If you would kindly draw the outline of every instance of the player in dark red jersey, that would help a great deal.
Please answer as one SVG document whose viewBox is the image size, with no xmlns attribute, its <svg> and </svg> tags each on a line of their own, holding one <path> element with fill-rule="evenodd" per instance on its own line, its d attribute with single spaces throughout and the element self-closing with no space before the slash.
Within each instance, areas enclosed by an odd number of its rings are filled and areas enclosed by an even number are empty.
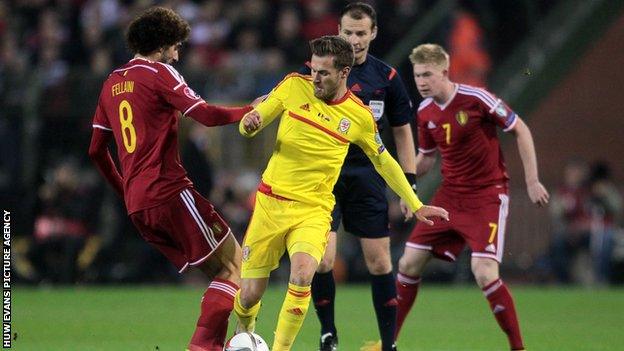
<svg viewBox="0 0 624 351">
<path fill-rule="evenodd" d="M 119 195 L 123 197 L 130 217 L 144 239 L 158 249 L 182 272 L 190 266 L 196 266 L 212 280 L 201 301 L 201 313 L 188 348 L 192 351 L 222 351 L 227 330 L 228 320 L 240 279 L 241 250 L 229 227 L 215 211 L 212 204 L 195 191 L 180 161 L 177 142 L 177 135 L 179 115 L 190 117 L 207 126 L 223 125 L 239 121 L 253 107 L 229 108 L 209 105 L 186 84 L 184 79 L 170 64 L 178 61 L 179 47 L 188 37 L 190 30 L 188 23 L 170 9 L 158 7 L 148 10 L 132 21 L 126 36 L 128 47 L 136 55 L 128 63 L 113 71 L 104 83 L 93 121 L 93 131 L 89 154 L 98 169 Z M 119 174 L 108 150 L 108 143 L 113 136 L 116 141 L 121 170 Z"/>
<path fill-rule="evenodd" d="M 424 44 L 415 48 L 410 55 L 417 88 L 424 99 L 418 110 L 419 153 L 417 157 L 417 175 L 421 175 L 430 170 L 435 161 L 435 151 L 439 150 L 442 160 L 442 183 L 431 203 L 448 209 L 451 221 L 435 221 L 434 226 L 425 226 L 418 223 L 407 242 L 404 253 L 399 262 L 399 273 L 397 279 L 398 305 L 397 334 L 415 300 L 420 281 L 420 276 L 428 261 L 435 257 L 453 262 L 467 243 L 472 251 L 471 268 L 478 284 L 490 304 L 492 311 L 502 330 L 506 333 L 512 350 L 524 350 L 523 343 L 512 297 L 507 287 L 499 277 L 499 265 L 502 261 L 508 205 L 508 176 L 497 136 L 497 127 L 515 135 L 524 169 L 528 193 L 531 201 L 541 206 L 548 202 L 549 194 L 539 180 L 536 157 L 533 141 L 529 128 L 504 102 L 485 90 L 452 82 L 448 79 L 449 56 L 441 46 L 433 44 Z"/>
</svg>

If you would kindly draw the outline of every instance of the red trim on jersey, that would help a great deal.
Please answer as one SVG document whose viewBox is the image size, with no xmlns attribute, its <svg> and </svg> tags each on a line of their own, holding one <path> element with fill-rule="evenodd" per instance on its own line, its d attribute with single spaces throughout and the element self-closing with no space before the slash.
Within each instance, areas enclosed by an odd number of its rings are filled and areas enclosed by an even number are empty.
<svg viewBox="0 0 624 351">
<path fill-rule="evenodd" d="M 340 135 L 304 117 L 298 115 L 290 111 L 289 112 L 289 116 L 312 126 L 326 133 L 344 143 L 349 143 L 348 139 L 347 139 Z"/>
<path fill-rule="evenodd" d="M 397 73 L 396 69 L 395 68 L 391 68 L 391 70 L 388 76 L 388 80 L 392 80 Z"/>
<path fill-rule="evenodd" d="M 306 80 L 311 81 L 312 79 L 311 75 L 306 75 L 295 72 L 291 73 L 285 78 L 294 77 L 298 77 Z"/>
<path fill-rule="evenodd" d="M 347 91 L 342 97 L 337 100 L 333 100 L 327 103 L 329 105 L 336 105 L 341 103 L 347 100 L 351 94 L 351 92 L 348 88 Z"/>
<path fill-rule="evenodd" d="M 258 191 L 268 196 L 278 199 L 278 200 L 291 201 L 293 201 L 287 198 L 273 193 L 272 191 L 272 187 L 264 182 L 265 181 L 261 181 L 260 185 L 259 183 Z"/>
<path fill-rule="evenodd" d="M 365 108 L 366 110 L 371 111 L 369 106 L 365 105 L 360 98 L 359 98 L 354 94 L 350 94 L 349 98 L 351 99 L 359 105 Z"/>
</svg>

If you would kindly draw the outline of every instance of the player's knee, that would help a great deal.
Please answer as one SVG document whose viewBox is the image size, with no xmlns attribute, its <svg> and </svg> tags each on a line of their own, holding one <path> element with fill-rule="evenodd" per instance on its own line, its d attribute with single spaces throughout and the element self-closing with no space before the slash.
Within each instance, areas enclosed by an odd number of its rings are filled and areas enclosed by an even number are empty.
<svg viewBox="0 0 624 351">
<path fill-rule="evenodd" d="M 482 288 L 499 278 L 497 263 L 495 262 L 479 262 L 471 264 L 472 271 L 478 286 Z"/>
<path fill-rule="evenodd" d="M 392 265 L 390 257 L 382 256 L 378 256 L 376 257 L 367 259 L 366 262 L 368 270 L 371 274 L 376 275 L 386 274 L 392 271 Z"/>
<path fill-rule="evenodd" d="M 291 270 L 291 275 L 289 281 L 292 284 L 300 286 L 307 286 L 311 284 L 315 271 L 310 269 L 307 267 L 301 266 Z"/>
<path fill-rule="evenodd" d="M 225 265 L 216 277 L 217 277 L 224 280 L 228 280 L 238 285 L 239 285 L 241 280 L 240 277 L 240 267 L 236 265 L 232 264 L 233 265 Z"/>
<path fill-rule="evenodd" d="M 413 259 L 405 255 L 404 255 L 399 259 L 398 266 L 398 271 L 403 274 L 410 276 L 419 276 L 423 269 L 424 265 L 419 260 Z"/>
<path fill-rule="evenodd" d="M 256 305 L 260 300 L 262 296 L 262 291 L 253 287 L 248 288 L 240 290 L 240 300 L 242 307 L 247 309 L 252 307 Z"/>
<path fill-rule="evenodd" d="M 319 264 L 318 269 L 317 267 L 317 272 L 322 273 L 326 273 L 333 269 L 334 263 L 334 258 L 330 257 L 323 257 L 323 258 Z"/>
</svg>

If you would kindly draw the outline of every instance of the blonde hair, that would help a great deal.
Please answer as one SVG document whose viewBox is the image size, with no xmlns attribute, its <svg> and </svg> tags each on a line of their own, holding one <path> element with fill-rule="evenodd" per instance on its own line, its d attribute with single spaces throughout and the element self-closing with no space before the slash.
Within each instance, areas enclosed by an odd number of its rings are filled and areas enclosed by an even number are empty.
<svg viewBox="0 0 624 351">
<path fill-rule="evenodd" d="M 432 64 L 448 71 L 450 63 L 450 58 L 448 54 L 443 47 L 437 44 L 432 44 L 428 43 L 426 44 L 422 44 L 414 48 L 409 56 L 409 58 L 412 64 Z"/>
</svg>

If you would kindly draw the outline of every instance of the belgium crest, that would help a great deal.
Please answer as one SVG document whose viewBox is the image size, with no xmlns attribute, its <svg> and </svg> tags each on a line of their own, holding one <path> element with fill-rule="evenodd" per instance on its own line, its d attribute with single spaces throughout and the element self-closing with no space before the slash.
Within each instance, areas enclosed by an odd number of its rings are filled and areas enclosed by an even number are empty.
<svg viewBox="0 0 624 351">
<path fill-rule="evenodd" d="M 455 115 L 456 119 L 461 126 L 465 126 L 468 121 L 468 116 L 466 112 L 462 110 L 461 110 Z"/>
</svg>

